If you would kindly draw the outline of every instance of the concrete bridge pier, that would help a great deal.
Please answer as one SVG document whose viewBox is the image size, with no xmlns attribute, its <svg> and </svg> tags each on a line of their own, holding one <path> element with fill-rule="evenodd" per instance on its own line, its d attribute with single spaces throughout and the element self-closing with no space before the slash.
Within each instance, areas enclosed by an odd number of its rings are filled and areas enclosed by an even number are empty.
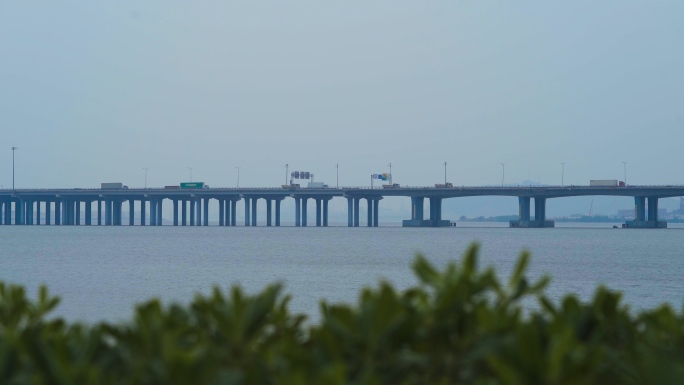
<svg viewBox="0 0 684 385">
<path fill-rule="evenodd" d="M 323 201 L 323 225 L 324 227 L 328 227 L 329 212 L 329 201 L 333 198 L 324 198 Z"/>
<path fill-rule="evenodd" d="M 519 220 L 514 220 L 509 222 L 509 227 L 532 228 L 554 227 L 555 225 L 554 221 L 546 220 L 545 210 L 546 206 L 546 198 L 542 197 L 534 197 L 535 214 L 534 219 L 531 219 L 530 211 L 531 207 L 531 197 L 527 196 L 519 196 Z"/>
<path fill-rule="evenodd" d="M 152 226 L 156 226 L 157 222 L 157 208 L 156 201 L 152 199 L 149 200 L 150 210 L 150 214 L 149 225 Z"/>
<path fill-rule="evenodd" d="M 267 221 L 266 225 L 267 227 L 271 227 L 272 225 L 272 200 L 267 198 L 266 201 L 266 216 Z"/>
<path fill-rule="evenodd" d="M 280 228 L 281 224 L 281 202 L 282 198 L 277 198 L 279 199 L 275 199 L 275 226 Z"/>
<path fill-rule="evenodd" d="M 252 200 L 251 215 L 252 215 L 251 226 L 257 226 L 257 202 L 259 198 L 258 197 L 254 197 Z"/>
<path fill-rule="evenodd" d="M 301 226 L 303 227 L 307 227 L 308 223 L 308 199 L 307 197 L 303 197 L 302 199 L 301 197 Z"/>
<path fill-rule="evenodd" d="M 39 200 L 35 202 L 35 224 L 37 225 L 41 225 L 41 201 Z"/>
<path fill-rule="evenodd" d="M 430 219 L 424 219 L 424 201 L 426 197 L 422 196 L 418 196 L 416 197 L 411 197 L 412 201 L 412 218 L 409 220 L 405 220 L 401 223 L 403 227 L 447 227 L 451 225 L 449 220 L 443 220 L 441 217 L 442 197 L 429 197 L 430 203 Z"/>
<path fill-rule="evenodd" d="M 301 226 L 301 199 L 297 197 L 294 197 L 295 201 L 295 226 L 297 227 Z"/>
<path fill-rule="evenodd" d="M 160 198 L 157 202 L 157 226 L 162 226 L 163 224 L 163 198 Z"/>
<path fill-rule="evenodd" d="M 210 199 L 209 198 L 205 198 L 203 201 L 203 224 L 204 226 L 208 226 L 209 224 L 208 220 L 209 218 L 209 203 Z"/>
<path fill-rule="evenodd" d="M 250 226 L 250 199 L 252 198 L 246 197 L 242 197 L 244 198 L 244 202 L 245 210 L 244 208 L 245 215 L 244 226 Z"/>
<path fill-rule="evenodd" d="M 226 201 L 225 199 L 218 199 L 219 207 L 219 226 L 223 227 L 224 226 L 225 226 L 229 215 L 228 211 L 225 209 L 227 208 Z"/>
<path fill-rule="evenodd" d="M 230 201 L 231 203 L 230 213 L 231 217 L 231 226 L 236 226 L 237 221 L 236 223 L 237 212 L 236 210 L 237 204 L 238 199 L 232 200 Z"/>
<path fill-rule="evenodd" d="M 92 225 L 92 201 L 86 199 L 85 204 L 85 225 L 89 226 Z M 49 216 L 49 202 L 46 202 L 46 221 L 48 220 Z"/>
<path fill-rule="evenodd" d="M 193 197 L 188 201 L 189 207 L 189 225 L 191 226 L 195 226 L 196 215 L 195 211 L 196 207 L 196 201 Z"/>
<path fill-rule="evenodd" d="M 140 226 L 145 226 L 146 224 L 146 219 L 147 215 L 146 208 L 147 202 L 145 199 L 141 199 L 140 202 Z M 176 219 L 175 225 L 177 225 L 177 202 L 178 201 L 174 200 L 175 205 L 174 206 L 174 214 L 176 215 L 175 219 Z"/>
<path fill-rule="evenodd" d="M 75 224 L 77 225 L 81 225 L 81 204 L 82 202 L 78 200 L 76 200 L 74 201 L 75 209 Z"/>
<path fill-rule="evenodd" d="M 353 226 L 355 227 L 359 227 L 359 221 L 360 223 L 359 214 L 360 198 L 354 198 L 353 203 Z"/>
<path fill-rule="evenodd" d="M 202 203 L 201 205 L 202 200 L 201 198 L 197 198 L 195 202 L 196 206 L 196 226 L 201 226 L 202 220 Z M 159 210 L 158 212 L 158 224 L 159 222 Z"/>
<path fill-rule="evenodd" d="M 135 200 L 133 199 L 129 199 L 129 226 L 134 226 L 135 223 L 134 218 L 135 220 L 134 215 L 135 213 L 134 208 Z"/>
<path fill-rule="evenodd" d="M 60 200 L 56 200 L 55 203 L 55 208 L 54 221 L 55 225 L 61 225 L 62 223 L 62 209 Z"/>
<path fill-rule="evenodd" d="M 383 197 L 367 197 L 366 199 L 368 204 L 367 215 L 367 227 L 378 227 L 379 221 L 379 202 Z"/>
<path fill-rule="evenodd" d="M 52 202 L 48 200 L 45 203 L 45 225 L 51 225 L 51 206 Z"/>
<path fill-rule="evenodd" d="M 635 220 L 631 221 L 626 221 L 622 228 L 667 228 L 667 222 L 658 220 L 658 197 L 646 197 L 640 196 L 635 198 Z M 648 202 L 648 208 L 646 208 L 646 202 Z"/>
<path fill-rule="evenodd" d="M 349 197 L 347 197 L 348 209 L 348 227 L 352 227 L 353 225 L 353 198 Z"/>
</svg>

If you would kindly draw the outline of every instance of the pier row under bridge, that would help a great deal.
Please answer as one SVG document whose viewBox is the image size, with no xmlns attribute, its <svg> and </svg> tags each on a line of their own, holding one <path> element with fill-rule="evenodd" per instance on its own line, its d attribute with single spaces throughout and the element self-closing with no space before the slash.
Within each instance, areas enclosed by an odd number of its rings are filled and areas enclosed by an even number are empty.
<svg viewBox="0 0 684 385">
<path fill-rule="evenodd" d="M 535 228 L 554 227 L 554 222 L 546 218 L 546 204 L 549 199 L 577 196 L 633 196 L 635 203 L 635 219 L 623 223 L 624 228 L 667 228 L 667 222 L 658 219 L 658 199 L 684 196 L 684 186 L 614 186 L 609 187 L 571 186 L 527 187 L 463 187 L 423 187 L 363 188 L 358 187 L 297 189 L 263 188 L 143 189 L 34 189 L 0 190 L 0 225 L 93 225 L 116 226 L 124 225 L 161 226 L 163 222 L 162 211 L 172 209 L 172 217 L 165 220 L 174 226 L 209 226 L 209 217 L 218 218 L 218 226 L 238 226 L 237 209 L 239 204 L 244 205 L 244 226 L 257 226 L 260 207 L 265 206 L 265 226 L 280 226 L 283 215 L 282 202 L 286 199 L 294 199 L 294 223 L 296 227 L 317 226 L 329 226 L 329 202 L 335 198 L 347 199 L 347 226 L 359 228 L 361 221 L 360 201 L 366 200 L 366 227 L 379 227 L 379 206 L 384 197 L 404 197 L 411 200 L 411 211 L 402 224 L 406 227 L 443 227 L 451 225 L 451 220 L 442 218 L 442 204 L 444 199 L 480 196 L 506 196 L 518 198 L 518 219 L 510 222 L 510 228 Z M 308 209 L 311 201 L 315 204 L 315 220 L 310 225 Z M 135 209 L 137 205 L 140 214 L 136 222 Z M 219 203 L 210 206 L 212 199 Z M 429 203 L 429 211 L 424 209 Z M 124 215 L 124 207 L 128 215 Z"/>
</svg>

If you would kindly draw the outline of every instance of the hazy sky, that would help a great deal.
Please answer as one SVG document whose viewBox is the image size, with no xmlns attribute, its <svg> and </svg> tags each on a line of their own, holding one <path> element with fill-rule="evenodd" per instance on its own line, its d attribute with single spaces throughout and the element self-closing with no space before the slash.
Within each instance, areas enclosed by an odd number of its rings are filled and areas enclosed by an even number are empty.
<svg viewBox="0 0 684 385">
<path fill-rule="evenodd" d="M 0 185 L 11 186 L 11 146 L 17 146 L 17 187 L 96 187 L 101 182 L 123 182 L 131 186 L 142 186 L 145 167 L 149 168 L 148 185 L 161 186 L 189 180 L 189 167 L 193 167 L 193 179 L 216 187 L 236 185 L 236 166 L 241 166 L 240 186 L 274 186 L 284 183 L 286 162 L 294 170 L 314 172 L 317 180 L 335 184 L 335 164 L 340 163 L 340 185 L 369 185 L 369 174 L 387 171 L 391 161 L 396 184 L 427 185 L 443 181 L 444 161 L 448 162 L 448 179 L 458 185 L 498 184 L 501 180 L 501 162 L 506 163 L 506 181 L 514 184 L 526 179 L 560 184 L 561 162 L 565 162 L 565 183 L 586 184 L 589 179 L 622 179 L 625 160 L 629 184 L 684 184 L 682 153 L 684 140 L 684 1 L 459 1 L 244 1 L 72 0 L 59 2 L 2 0 L 0 10 Z"/>
</svg>

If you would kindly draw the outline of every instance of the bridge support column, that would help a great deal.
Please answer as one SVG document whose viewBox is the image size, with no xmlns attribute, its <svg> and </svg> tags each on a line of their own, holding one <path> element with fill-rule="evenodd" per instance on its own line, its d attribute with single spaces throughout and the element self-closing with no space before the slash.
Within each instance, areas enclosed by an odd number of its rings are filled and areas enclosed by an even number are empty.
<svg viewBox="0 0 684 385">
<path fill-rule="evenodd" d="M 330 198 L 325 198 L 323 201 L 323 225 L 324 227 L 328 227 L 329 207 L 329 202 Z"/>
<path fill-rule="evenodd" d="M 204 208 L 203 217 L 204 215 L 203 222 L 204 226 L 208 226 L 209 224 L 209 198 L 205 198 L 204 201 Z"/>
<path fill-rule="evenodd" d="M 173 226 L 178 226 L 179 224 L 178 218 L 179 216 L 179 202 L 176 198 L 172 200 L 173 204 Z"/>
<path fill-rule="evenodd" d="M 41 223 L 41 202 L 39 199 L 36 203 L 35 223 L 36 225 L 40 225 Z"/>
<path fill-rule="evenodd" d="M 373 227 L 378 227 L 379 225 L 379 203 L 382 198 L 376 198 L 375 200 L 374 198 L 373 211 Z"/>
<path fill-rule="evenodd" d="M 182 205 L 181 212 L 181 224 L 182 226 L 186 226 L 187 224 L 187 200 L 183 199 L 181 202 L 181 207 Z"/>
<path fill-rule="evenodd" d="M 635 220 L 631 221 L 626 221 L 622 228 L 667 228 L 667 222 L 658 220 L 658 197 L 635 197 Z M 646 210 L 646 203 L 648 200 L 648 207 Z"/>
<path fill-rule="evenodd" d="M 265 224 L 269 227 L 272 226 L 272 200 L 270 199 L 266 199 L 266 209 L 267 224 Z"/>
<path fill-rule="evenodd" d="M 367 202 L 367 227 L 372 227 L 373 223 L 373 210 L 374 200 L 371 198 L 366 198 Z"/>
<path fill-rule="evenodd" d="M 15 202 L 15 225 L 24 225 L 25 221 L 24 207 L 25 205 L 23 200 L 21 199 L 20 199 Z"/>
<path fill-rule="evenodd" d="M 157 209 L 156 200 L 152 199 L 149 200 L 150 208 L 150 226 L 156 226 L 157 220 Z"/>
<path fill-rule="evenodd" d="M 93 223 L 93 202 L 89 200 L 85 202 L 86 208 L 85 220 L 86 226 L 91 226 Z"/>
<path fill-rule="evenodd" d="M 295 226 L 297 227 L 301 226 L 301 198 L 295 197 Z"/>
<path fill-rule="evenodd" d="M 237 205 L 237 200 L 231 200 L 231 207 L 230 211 L 231 219 L 231 226 L 236 226 L 236 221 L 237 213 L 236 209 Z"/>
<path fill-rule="evenodd" d="M 196 201 L 196 226 L 201 226 L 202 224 L 202 199 L 200 198 L 199 197 Z"/>
<path fill-rule="evenodd" d="M 61 201 L 56 199 L 55 204 L 55 216 L 54 221 L 55 225 L 61 225 L 62 223 L 62 208 Z"/>
<path fill-rule="evenodd" d="M 402 220 L 402 227 L 431 227 L 431 220 L 424 220 L 424 203 L 425 197 L 419 196 L 417 197 L 411 197 L 411 220 Z"/>
<path fill-rule="evenodd" d="M 191 226 L 195 226 L 196 215 L 195 212 L 196 204 L 196 200 L 193 198 L 188 201 L 190 207 L 189 208 L 189 225 Z"/>
<path fill-rule="evenodd" d="M 108 226 L 112 225 L 112 201 L 109 199 L 105 199 L 104 204 L 105 202 L 105 225 Z"/>
<path fill-rule="evenodd" d="M 157 216 L 157 226 L 162 226 L 163 224 L 163 215 L 162 217 L 163 211 L 163 198 L 160 198 L 158 201 Z"/>
<path fill-rule="evenodd" d="M 129 226 L 134 226 L 135 219 L 135 215 L 134 204 L 135 202 L 133 198 L 130 198 L 128 202 L 129 202 Z"/>
<path fill-rule="evenodd" d="M 250 198 L 246 197 L 244 197 L 245 215 L 244 225 L 247 227 L 248 226 L 250 226 Z"/>
<path fill-rule="evenodd" d="M 303 227 L 307 227 L 308 211 L 308 198 L 304 197 L 303 199 L 302 197 L 301 214 L 301 224 Z"/>
<path fill-rule="evenodd" d="M 231 207 L 232 200 L 225 200 L 224 207 L 225 205 L 225 212 L 221 213 L 224 218 L 224 226 L 231 226 L 232 211 L 232 205 Z"/>
<path fill-rule="evenodd" d="M 534 220 L 531 219 L 530 212 L 530 207 L 531 197 L 519 197 L 519 219 L 516 221 L 509 221 L 509 227 L 534 228 L 555 227 L 554 221 L 548 220 L 546 218 L 546 197 L 534 197 L 534 205 L 535 211 Z"/>
<path fill-rule="evenodd" d="M 275 225 L 276 227 L 280 227 L 281 223 L 280 219 L 281 215 L 281 208 L 280 206 L 281 202 L 281 198 L 276 198 L 275 201 Z"/>
<path fill-rule="evenodd" d="M 316 210 L 316 227 L 321 227 L 322 225 L 322 199 L 320 198 L 315 198 Z"/>
<path fill-rule="evenodd" d="M 51 225 L 51 201 L 46 201 L 45 204 L 45 225 Z"/>
<path fill-rule="evenodd" d="M 354 201 L 354 227 L 359 227 L 360 218 L 359 217 L 359 208 L 360 198 L 354 198 L 353 203 Z"/>
<path fill-rule="evenodd" d="M 30 200 L 25 200 L 24 203 L 24 223 L 27 225 L 32 225 L 33 223 L 33 202 Z"/>
<path fill-rule="evenodd" d="M 227 216 L 225 204 L 226 202 L 225 200 L 220 198 L 218 201 L 219 201 L 219 226 L 224 226 L 224 221 Z"/>
<path fill-rule="evenodd" d="M 257 226 L 257 205 L 258 197 L 257 199 L 256 197 L 252 199 L 252 206 L 251 210 L 252 220 L 251 226 Z"/>
<path fill-rule="evenodd" d="M 102 225 L 102 202 L 99 198 L 97 201 L 97 224 L 98 226 Z"/>
<path fill-rule="evenodd" d="M 348 227 L 352 227 L 353 225 L 353 198 L 349 197 L 347 197 L 348 209 Z"/>
<path fill-rule="evenodd" d="M 146 210 L 147 202 L 145 199 L 141 199 L 140 202 L 140 226 L 145 226 L 147 221 L 147 214 Z M 175 208 L 176 206 L 176 216 L 177 214 L 177 201 L 173 201 L 176 202 Z"/>
<path fill-rule="evenodd" d="M 74 201 L 75 211 L 75 224 L 77 225 L 81 225 L 81 201 L 77 200 Z"/>
</svg>

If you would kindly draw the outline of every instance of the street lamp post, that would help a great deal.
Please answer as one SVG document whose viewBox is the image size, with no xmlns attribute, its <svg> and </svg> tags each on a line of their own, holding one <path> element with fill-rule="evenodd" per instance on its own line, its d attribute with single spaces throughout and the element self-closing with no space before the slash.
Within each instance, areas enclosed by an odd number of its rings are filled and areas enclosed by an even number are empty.
<svg viewBox="0 0 684 385">
<path fill-rule="evenodd" d="M 190 182 L 194 181 L 193 180 L 192 175 L 193 168 L 192 167 L 188 167 L 190 175 Z"/>
<path fill-rule="evenodd" d="M 626 162 L 623 161 L 622 164 L 623 162 L 624 178 L 624 182 L 626 186 L 627 184 L 627 179 L 626 166 Z"/>
<path fill-rule="evenodd" d="M 501 163 L 502 167 L 502 180 L 501 185 L 503 188 L 504 184 L 505 170 L 505 164 L 503 163 Z"/>
<path fill-rule="evenodd" d="M 338 189 L 339 187 L 339 164 L 336 164 L 336 185 Z"/>
<path fill-rule="evenodd" d="M 286 164 L 285 166 L 286 170 L 285 177 L 285 185 L 288 185 L 288 176 L 289 168 L 289 164 Z"/>
<path fill-rule="evenodd" d="M 390 185 L 393 184 L 392 169 L 392 163 L 389 163 L 390 175 L 389 173 L 390 179 L 390 183 L 389 183 Z"/>
<path fill-rule="evenodd" d="M 240 172 L 240 168 L 242 167 L 236 167 L 238 166 L 234 167 L 237 169 L 237 188 L 239 188 Z"/>
<path fill-rule="evenodd" d="M 446 186 L 447 182 L 447 162 L 444 162 L 444 183 Z"/>
<path fill-rule="evenodd" d="M 562 177 L 561 186 L 564 186 L 564 169 L 565 163 L 561 163 L 562 167 Z"/>
<path fill-rule="evenodd" d="M 144 187 L 146 190 L 147 186 L 147 176 L 148 168 L 143 168 L 143 169 L 145 172 Z"/>
<path fill-rule="evenodd" d="M 14 191 L 15 187 L 15 151 L 19 148 L 14 146 L 10 149 L 12 149 L 13 155 L 13 161 L 12 176 L 13 180 L 12 181 L 12 188 Z"/>
</svg>

